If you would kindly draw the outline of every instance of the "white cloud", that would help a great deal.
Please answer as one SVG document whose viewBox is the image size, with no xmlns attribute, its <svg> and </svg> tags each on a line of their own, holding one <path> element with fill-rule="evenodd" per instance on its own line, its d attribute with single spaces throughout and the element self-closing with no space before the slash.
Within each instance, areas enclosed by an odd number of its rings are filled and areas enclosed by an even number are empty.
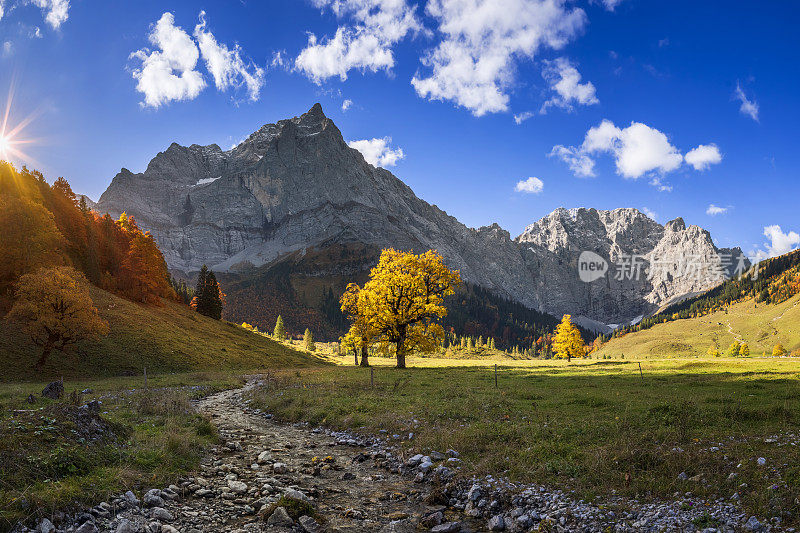
<svg viewBox="0 0 800 533">
<path fill-rule="evenodd" d="M 759 121 L 759 104 L 754 100 L 749 100 L 745 94 L 739 82 L 738 81 L 735 89 L 734 98 L 740 101 L 740 113 L 750 117 L 752 119 L 757 122 Z"/>
<path fill-rule="evenodd" d="M 346 80 L 350 69 L 375 72 L 382 70 L 390 71 L 394 65 L 393 46 L 409 34 L 424 30 L 415 13 L 415 7 L 407 4 L 406 0 L 312 0 L 315 6 L 321 9 L 327 8 L 334 12 L 339 19 L 349 18 L 353 23 L 339 26 L 333 38 L 320 39 L 314 34 L 309 34 L 308 43 L 295 60 L 295 67 L 316 83 L 321 83 L 329 78 L 338 76 L 342 80 Z"/>
<path fill-rule="evenodd" d="M 256 65 L 251 61 L 246 62 L 241 58 L 241 47 L 237 43 L 231 50 L 224 44 L 219 44 L 213 34 L 206 29 L 205 11 L 201 11 L 199 15 L 199 21 L 194 30 L 194 36 L 198 43 L 201 54 L 207 68 L 212 75 L 217 89 L 224 92 L 230 88 L 236 89 L 246 86 L 250 100 L 255 101 L 259 99 L 260 91 L 264 84 L 264 70 Z"/>
<path fill-rule="evenodd" d="M 663 175 L 678 169 L 684 161 L 684 157 L 661 131 L 639 122 L 633 122 L 627 128 L 620 128 L 608 120 L 603 120 L 601 124 L 588 130 L 580 147 L 555 146 L 549 155 L 558 157 L 569 165 L 570 169 L 579 177 L 594 176 L 595 155 L 607 153 L 614 157 L 617 173 L 626 178 L 636 179 L 646 175 L 651 175 L 651 184 L 663 191 L 671 191 L 672 187 L 662 182 Z M 702 170 L 722 159 L 716 144 L 698 146 L 687 154 L 687 162 L 698 170 Z"/>
<path fill-rule="evenodd" d="M 561 49 L 586 26 L 587 18 L 583 9 L 565 7 L 565 0 L 429 0 L 426 10 L 427 14 L 437 21 L 442 40 L 421 62 L 432 70 L 428 76 L 416 74 L 411 82 L 419 96 L 433 100 L 450 101 L 469 110 L 476 116 L 507 110 L 509 101 L 508 90 L 514 81 L 517 60 L 530 59 L 542 48 Z"/>
<path fill-rule="evenodd" d="M 45 21 L 54 29 L 59 29 L 62 24 L 68 20 L 70 4 L 69 0 L 32 0 L 32 3 L 36 6 L 40 8 L 45 16 Z"/>
<path fill-rule="evenodd" d="M 345 112 L 351 107 L 353 103 L 352 100 L 348 99 L 345 99 L 342 103 L 342 111 Z"/>
<path fill-rule="evenodd" d="M 541 193 L 544 185 L 542 180 L 536 177 L 530 177 L 525 180 L 519 181 L 515 186 L 515 191 L 520 192 L 536 194 Z"/>
<path fill-rule="evenodd" d="M 552 61 L 545 61 L 545 66 L 542 75 L 556 95 L 542 105 L 540 112 L 545 113 L 549 107 L 558 107 L 568 110 L 572 110 L 574 104 L 585 105 L 598 104 L 595 87 L 591 82 L 581 83 L 581 75 L 575 67 L 568 59 L 562 57 Z"/>
<path fill-rule="evenodd" d="M 729 207 L 721 207 L 711 203 L 706 210 L 706 214 L 710 216 L 714 216 L 724 214 L 728 211 Z"/>
<path fill-rule="evenodd" d="M 766 252 L 762 251 L 758 251 L 756 255 L 757 259 L 761 259 L 778 256 L 789 252 L 796 248 L 800 242 L 800 236 L 796 231 L 791 231 L 784 233 L 779 225 L 772 225 L 764 228 L 764 235 L 771 241 L 765 244 L 766 248 Z"/>
<path fill-rule="evenodd" d="M 579 148 L 571 147 L 566 147 L 562 145 L 555 145 L 549 155 L 552 157 L 557 157 L 566 163 L 574 174 L 579 177 L 593 177 L 596 175 L 594 170 L 595 162 L 593 159 L 584 153 Z"/>
<path fill-rule="evenodd" d="M 273 56 L 271 61 L 270 66 L 274 68 L 280 68 L 284 67 L 286 61 L 284 57 L 285 53 L 284 49 L 273 53 Z"/>
<path fill-rule="evenodd" d="M 0 0 L 0 20 L 2 20 L 5 11 L 4 7 L 4 3 L 3 0 Z"/>
<path fill-rule="evenodd" d="M 655 221 L 657 221 L 658 217 L 657 213 L 647 207 L 642 207 L 642 211 L 646 216 Z"/>
<path fill-rule="evenodd" d="M 400 159 L 404 158 L 404 151 L 400 148 L 389 148 L 392 141 L 391 137 L 384 137 L 382 138 L 374 138 L 370 140 L 357 140 L 348 142 L 348 146 L 361 152 L 367 162 L 378 167 L 385 167 L 394 166 Z"/>
<path fill-rule="evenodd" d="M 145 99 L 142 105 L 156 107 L 174 101 L 195 99 L 206 85 L 201 74 L 195 70 L 199 57 L 199 51 L 191 37 L 181 28 L 174 25 L 174 16 L 167 11 L 151 29 L 148 39 L 157 50 L 141 49 L 131 54 L 130 58 L 141 60 L 141 68 L 132 70 L 132 75 L 137 81 L 137 90 L 144 94 Z"/>
<path fill-rule="evenodd" d="M 686 163 L 694 167 L 695 170 L 702 171 L 707 169 L 710 165 L 720 163 L 722 159 L 722 156 L 717 146 L 714 144 L 702 145 L 702 144 L 685 154 L 685 159 Z"/>
<path fill-rule="evenodd" d="M 605 120 L 598 126 L 590 129 L 587 133 L 582 148 L 586 153 L 609 153 L 614 156 L 618 173 L 624 177 L 635 179 L 649 172 L 656 171 L 666 173 L 677 169 L 683 161 L 683 157 L 671 143 L 665 134 L 642 123 L 632 122 L 629 127 L 623 129 L 617 128 L 611 121 Z"/>
<path fill-rule="evenodd" d="M 669 184 L 663 182 L 661 176 L 654 176 L 650 181 L 650 185 L 654 186 L 659 192 L 672 192 L 673 186 Z"/>
<path fill-rule="evenodd" d="M 526 111 L 519 114 L 514 114 L 513 118 L 516 124 L 519 125 L 536 115 L 534 113 L 529 111 Z"/>
<path fill-rule="evenodd" d="M 13 53 L 13 43 L 10 41 L 5 41 L 2 46 L 2 56 L 4 57 L 8 57 L 12 55 Z"/>
<path fill-rule="evenodd" d="M 605 6 L 607 10 L 612 11 L 624 0 L 601 0 L 603 5 Z"/>
</svg>

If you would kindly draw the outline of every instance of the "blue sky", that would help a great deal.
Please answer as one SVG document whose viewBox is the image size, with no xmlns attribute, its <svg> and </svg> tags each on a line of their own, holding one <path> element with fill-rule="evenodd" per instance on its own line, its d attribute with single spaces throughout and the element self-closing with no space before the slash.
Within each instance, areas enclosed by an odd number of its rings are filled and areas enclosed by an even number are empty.
<svg viewBox="0 0 800 533">
<path fill-rule="evenodd" d="M 8 124 L 33 119 L 15 139 L 35 140 L 10 159 L 41 169 L 49 179 L 64 175 L 76 190 L 97 199 L 121 166 L 137 172 L 171 143 L 216 143 L 227 149 L 263 124 L 303 113 L 318 100 L 346 137 L 409 184 L 420 197 L 475 227 L 496 221 L 516 236 L 525 226 L 558 207 L 635 207 L 653 212 L 661 224 L 677 216 L 709 229 L 718 245 L 777 253 L 798 246 L 800 226 L 794 203 L 800 192 L 796 129 L 800 116 L 796 88 L 800 79 L 799 3 L 775 3 L 617 0 L 563 2 L 556 0 L 323 0 L 204 1 L 0 0 L 0 98 L 15 90 Z"/>
</svg>

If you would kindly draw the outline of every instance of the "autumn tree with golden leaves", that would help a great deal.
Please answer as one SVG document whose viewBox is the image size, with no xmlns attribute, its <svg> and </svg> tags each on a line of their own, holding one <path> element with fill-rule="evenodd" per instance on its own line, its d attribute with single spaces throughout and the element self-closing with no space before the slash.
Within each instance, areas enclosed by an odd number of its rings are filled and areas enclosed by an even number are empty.
<svg viewBox="0 0 800 533">
<path fill-rule="evenodd" d="M 379 334 L 375 323 L 370 321 L 368 313 L 362 312 L 372 307 L 367 298 L 371 296 L 356 284 L 349 284 L 340 300 L 342 313 L 352 322 L 347 334 L 341 339 L 341 348 L 346 351 L 352 350 L 360 355 L 360 366 L 370 367 L 368 355 L 369 347 Z"/>
<path fill-rule="evenodd" d="M 438 320 L 447 315 L 447 309 L 443 304 L 444 298 L 454 293 L 454 289 L 461 281 L 459 273 L 448 268 L 438 253 L 432 250 L 418 255 L 386 248 L 381 254 L 378 264 L 371 271 L 369 281 L 361 288 L 354 284 L 349 285 L 341 301 L 343 311 L 353 323 L 349 335 L 368 338 L 370 343 L 377 342 L 384 348 L 394 345 L 398 368 L 406 368 L 406 357 L 411 353 L 432 351 L 439 345 L 444 335 L 444 331 Z"/>
<path fill-rule="evenodd" d="M 553 349 L 557 358 L 564 358 L 568 360 L 577 357 L 581 358 L 586 357 L 586 347 L 578 329 L 571 321 L 571 315 L 565 314 L 562 319 L 561 323 L 557 326 L 553 343 Z"/>
<path fill-rule="evenodd" d="M 105 335 L 109 332 L 108 322 L 103 321 L 93 303 L 88 288 L 88 281 L 81 273 L 70 267 L 62 267 L 43 268 L 23 276 L 18 281 L 16 291 L 16 300 L 8 316 L 10 320 L 19 322 L 34 344 L 43 349 L 35 367 L 40 368 L 45 364 L 53 349 L 63 351 L 68 347 L 82 340 Z"/>
</svg>

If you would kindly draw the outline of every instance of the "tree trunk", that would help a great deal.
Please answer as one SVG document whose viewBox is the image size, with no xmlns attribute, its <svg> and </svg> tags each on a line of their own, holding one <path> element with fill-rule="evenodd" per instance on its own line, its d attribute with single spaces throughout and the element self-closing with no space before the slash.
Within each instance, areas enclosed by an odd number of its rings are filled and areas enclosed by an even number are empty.
<svg viewBox="0 0 800 533">
<path fill-rule="evenodd" d="M 396 368 L 402 369 L 406 368 L 406 348 L 405 344 L 406 340 L 406 332 L 405 328 L 401 328 L 400 332 L 399 339 L 396 345 L 396 357 L 397 361 Z"/>
<path fill-rule="evenodd" d="M 52 351 L 53 347 L 53 343 L 49 340 L 44 344 L 42 353 L 36 363 L 35 367 L 37 370 L 43 368 L 46 362 L 48 357 Z"/>
<path fill-rule="evenodd" d="M 360 365 L 359 364 L 358 355 L 358 350 L 356 349 L 353 350 L 354 356 L 354 361 L 356 366 Z"/>
<path fill-rule="evenodd" d="M 364 367 L 368 367 L 370 366 L 368 358 L 368 347 L 365 343 L 361 348 L 361 361 L 360 366 Z"/>
</svg>

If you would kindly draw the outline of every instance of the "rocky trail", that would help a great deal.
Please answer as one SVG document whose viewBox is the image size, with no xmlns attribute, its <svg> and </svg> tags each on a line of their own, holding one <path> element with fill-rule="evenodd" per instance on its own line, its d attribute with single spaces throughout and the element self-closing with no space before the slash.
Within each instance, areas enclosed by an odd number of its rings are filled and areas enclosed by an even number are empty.
<svg viewBox="0 0 800 533">
<path fill-rule="evenodd" d="M 422 502 L 427 493 L 425 487 L 406 477 L 388 472 L 380 466 L 386 455 L 380 452 L 366 453 L 356 440 L 339 438 L 318 430 L 311 430 L 301 425 L 284 425 L 273 422 L 270 417 L 255 413 L 242 406 L 243 389 L 218 393 L 200 402 L 199 409 L 211 417 L 226 444 L 212 463 L 203 466 L 209 480 L 218 479 L 224 473 L 226 485 L 204 480 L 203 485 L 216 485 L 213 490 L 221 491 L 224 502 L 218 512 L 207 512 L 211 500 L 193 499 L 198 512 L 195 525 L 217 530 L 288 531 L 291 525 L 278 511 L 254 523 L 253 512 L 267 504 L 268 495 L 281 494 L 310 502 L 318 519 L 317 529 L 309 520 L 302 520 L 299 525 L 307 531 L 322 530 L 323 523 L 327 530 L 344 532 L 377 531 L 388 525 L 390 531 L 401 531 L 405 523 L 442 513 L 427 521 L 433 525 L 444 522 L 443 506 L 429 505 Z"/>
<path fill-rule="evenodd" d="M 162 489 L 152 488 L 139 496 L 131 491 L 70 517 L 62 516 L 56 528 L 48 519 L 41 520 L 34 531 L 19 526 L 13 532 L 72 533 L 145 533 L 266 532 L 275 533 L 358 532 L 409 533 L 417 531 L 452 532 L 489 531 L 525 532 L 532 531 L 564 532 L 701 531 L 706 533 L 780 530 L 745 514 L 735 504 L 720 500 L 702 503 L 687 493 L 670 502 L 642 503 L 610 496 L 592 504 L 577 499 L 570 493 L 534 485 L 516 484 L 490 476 L 470 479 L 458 475 L 460 454 L 453 450 L 405 457 L 379 439 L 273 421 L 271 415 L 249 407 L 246 392 L 262 383 L 254 378 L 243 388 L 221 392 L 198 401 L 197 410 L 210 417 L 220 432 L 220 444 L 212 448 L 196 473 Z M 697 528 L 698 520 L 712 525 Z"/>
</svg>

